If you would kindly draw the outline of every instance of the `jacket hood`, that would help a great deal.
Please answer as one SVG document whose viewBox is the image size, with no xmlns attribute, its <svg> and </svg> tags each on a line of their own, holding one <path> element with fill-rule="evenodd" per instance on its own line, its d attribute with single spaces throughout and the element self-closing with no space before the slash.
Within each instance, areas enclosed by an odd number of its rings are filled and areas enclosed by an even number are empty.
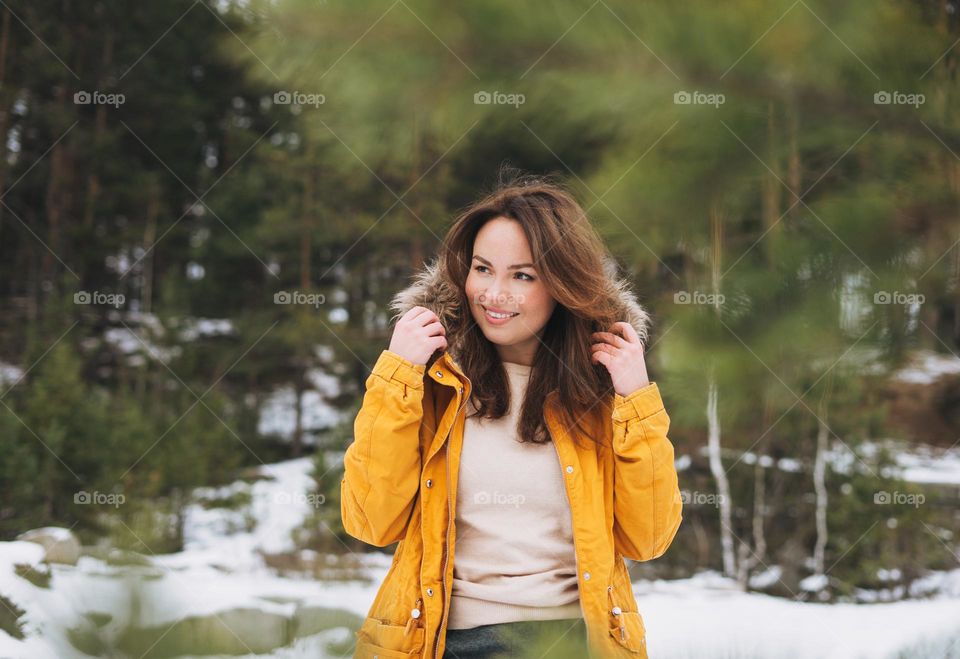
<svg viewBox="0 0 960 659">
<path fill-rule="evenodd" d="M 462 331 L 466 324 L 460 322 L 461 312 L 457 284 L 447 278 L 439 261 L 438 257 L 414 275 L 412 283 L 394 295 L 389 306 L 395 312 L 390 321 L 394 322 L 414 306 L 423 306 L 436 314 L 445 328 L 448 346 L 446 351 L 456 360 Z M 619 301 L 621 319 L 631 324 L 646 347 L 652 320 L 650 314 L 638 301 L 628 281 L 618 276 L 616 262 L 608 257 L 605 261 L 606 284 L 612 296 Z M 432 363 L 443 351 L 437 351 L 427 363 Z"/>
</svg>

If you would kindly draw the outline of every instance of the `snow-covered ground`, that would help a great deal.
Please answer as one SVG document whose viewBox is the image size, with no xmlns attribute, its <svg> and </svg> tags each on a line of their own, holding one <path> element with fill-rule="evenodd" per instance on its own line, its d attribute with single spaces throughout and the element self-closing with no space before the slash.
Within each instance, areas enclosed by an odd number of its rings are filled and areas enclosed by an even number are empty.
<svg viewBox="0 0 960 659">
<path fill-rule="evenodd" d="M 729 580 L 714 574 L 706 573 L 678 581 L 634 583 L 639 606 L 647 627 L 649 655 L 658 659 L 673 659 L 705 657 L 783 658 L 794 657 L 830 659 L 877 658 L 895 657 L 925 640 L 935 640 L 951 635 L 953 639 L 960 639 L 960 590 L 937 599 L 879 604 L 827 604 L 805 603 L 754 593 L 747 594 L 735 591 Z M 960 583 L 960 569 L 948 577 Z M 960 640 L 955 650 L 960 656 Z M 945 657 L 939 653 L 928 657 Z"/>
<path fill-rule="evenodd" d="M 86 555 L 74 566 L 52 565 L 50 588 L 40 587 L 14 573 L 14 564 L 27 564 L 42 572 L 42 547 L 28 542 L 0 543 L 0 592 L 26 611 L 26 640 L 18 641 L 0 632 L 0 657 L 87 657 L 70 644 L 66 630 L 89 624 L 88 613 L 97 612 L 112 616 L 105 628 L 165 628 L 187 618 L 227 615 L 245 609 L 288 620 L 311 606 L 338 611 L 357 620 L 366 613 L 390 564 L 389 555 L 374 553 L 346 557 L 359 565 L 365 578 L 322 582 L 307 576 L 279 576 L 265 564 L 261 552 L 276 553 L 294 549 L 292 534 L 318 502 L 309 496 L 311 460 L 305 458 L 266 466 L 260 470 L 265 479 L 195 492 L 198 500 L 219 500 L 241 492 L 250 494 L 250 508 L 242 511 L 192 506 L 187 513 L 185 551 L 151 558 L 149 566 L 123 568 Z M 636 581 L 635 593 L 647 627 L 649 655 L 658 659 L 769 657 L 888 658 L 925 640 L 944 643 L 960 638 L 960 569 L 930 576 L 927 590 L 938 593 L 931 598 L 879 604 L 810 604 L 760 594 L 739 592 L 730 580 L 710 572 L 675 581 Z M 352 629 L 343 624 L 298 637 L 291 645 L 248 657 L 304 658 L 335 657 L 332 646 L 351 647 Z M 925 656 L 944 656 L 942 647 Z M 960 656 L 960 639 L 954 649 Z M 344 559 L 330 557 L 331 564 Z"/>
<path fill-rule="evenodd" d="M 905 383 L 918 384 L 929 384 L 944 376 L 960 374 L 960 358 L 955 355 L 939 353 L 927 350 L 918 350 L 911 354 L 907 364 L 894 374 L 894 379 Z"/>
<path fill-rule="evenodd" d="M 876 473 L 884 477 L 897 478 L 913 483 L 933 485 L 960 485 L 960 447 L 944 448 L 908 443 L 901 440 L 887 439 L 860 442 L 856 447 L 859 455 L 854 455 L 849 445 L 836 442 L 826 457 L 831 468 L 838 473 L 848 473 L 853 467 L 864 473 Z M 812 464 L 793 458 L 784 457 L 775 460 L 769 456 L 758 456 L 755 452 L 723 447 L 721 452 L 725 460 L 739 461 L 746 465 L 752 465 L 759 461 L 762 468 L 775 468 L 781 471 L 793 472 L 812 471 Z M 873 464 L 882 449 L 887 449 L 895 463 L 877 472 Z M 676 466 L 679 472 L 691 468 L 692 460 L 688 454 L 677 455 Z M 709 452 L 707 447 L 700 447 L 699 454 L 707 457 Z"/>
</svg>

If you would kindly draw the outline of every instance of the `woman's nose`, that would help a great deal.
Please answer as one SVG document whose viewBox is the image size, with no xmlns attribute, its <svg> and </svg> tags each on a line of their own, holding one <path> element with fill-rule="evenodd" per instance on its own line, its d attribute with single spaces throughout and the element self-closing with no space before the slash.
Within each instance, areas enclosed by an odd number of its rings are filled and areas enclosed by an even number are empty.
<svg viewBox="0 0 960 659">
<path fill-rule="evenodd" d="M 488 288 L 484 293 L 486 303 L 494 306 L 503 307 L 507 305 L 510 298 L 509 291 L 500 285 L 496 285 Z"/>
</svg>

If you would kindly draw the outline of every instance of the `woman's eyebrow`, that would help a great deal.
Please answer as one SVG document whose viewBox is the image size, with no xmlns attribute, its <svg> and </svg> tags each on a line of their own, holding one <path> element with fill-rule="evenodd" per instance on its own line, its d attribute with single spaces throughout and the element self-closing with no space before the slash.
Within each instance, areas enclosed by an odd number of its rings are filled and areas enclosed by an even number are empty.
<svg viewBox="0 0 960 659">
<path fill-rule="evenodd" d="M 513 269 L 517 269 L 525 267 L 535 267 L 533 263 L 522 263 L 518 264 L 512 265 L 507 268 L 509 270 Z M 484 258 L 474 254 L 473 258 L 480 261 L 484 264 L 492 267 L 494 265 Z"/>
</svg>

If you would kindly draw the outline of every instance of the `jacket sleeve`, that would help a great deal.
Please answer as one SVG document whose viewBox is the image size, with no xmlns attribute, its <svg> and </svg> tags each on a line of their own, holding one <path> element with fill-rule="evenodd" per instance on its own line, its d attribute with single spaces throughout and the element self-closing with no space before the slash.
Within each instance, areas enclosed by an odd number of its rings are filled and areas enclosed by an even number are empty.
<svg viewBox="0 0 960 659">
<path fill-rule="evenodd" d="M 652 382 L 625 397 L 615 393 L 612 415 L 614 466 L 614 517 L 613 530 L 615 547 L 623 556 L 638 561 L 651 560 L 663 555 L 672 542 L 682 521 L 682 504 L 674 458 L 674 448 L 667 435 L 670 422 L 656 383 Z"/>
<path fill-rule="evenodd" d="M 401 540 L 418 492 L 421 469 L 419 437 L 423 411 L 425 365 L 417 365 L 388 350 L 383 350 L 366 381 L 366 391 L 354 424 L 354 440 L 346 450 L 344 458 L 344 476 L 341 482 L 341 515 L 344 528 L 351 536 L 372 545 L 385 546 Z"/>
</svg>

